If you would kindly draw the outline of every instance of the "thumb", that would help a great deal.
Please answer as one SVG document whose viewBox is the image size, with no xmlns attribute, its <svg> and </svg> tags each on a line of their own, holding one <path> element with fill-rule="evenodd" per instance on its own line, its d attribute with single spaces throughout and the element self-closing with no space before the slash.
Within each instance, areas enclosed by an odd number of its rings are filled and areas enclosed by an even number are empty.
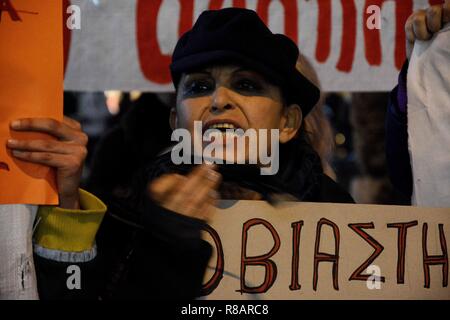
<svg viewBox="0 0 450 320">
<path fill-rule="evenodd" d="M 442 21 L 444 25 L 450 22 L 450 0 L 445 0 L 445 2 L 443 6 L 443 8 Z"/>
<path fill-rule="evenodd" d="M 147 187 L 148 195 L 154 200 L 158 202 L 163 202 L 172 195 L 176 191 L 176 187 L 186 178 L 182 176 L 177 174 L 164 174 L 149 183 Z"/>
<path fill-rule="evenodd" d="M 81 130 L 81 124 L 77 121 L 69 117 L 65 116 L 64 115 L 63 122 L 63 123 L 67 125 L 71 128 L 77 130 Z"/>
<path fill-rule="evenodd" d="M 414 43 L 412 43 L 408 41 L 406 41 L 406 55 L 408 60 L 410 60 L 414 47 Z"/>
</svg>

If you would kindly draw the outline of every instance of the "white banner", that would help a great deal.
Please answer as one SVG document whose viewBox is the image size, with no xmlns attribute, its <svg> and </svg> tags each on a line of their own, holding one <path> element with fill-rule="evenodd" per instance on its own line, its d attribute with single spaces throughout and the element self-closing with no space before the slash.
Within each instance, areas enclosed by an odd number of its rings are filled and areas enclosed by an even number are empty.
<svg viewBox="0 0 450 320">
<path fill-rule="evenodd" d="M 71 10 L 65 16 L 74 27 L 78 18 L 80 29 L 66 30 L 66 41 L 69 59 L 66 71 L 65 89 L 95 91 L 111 89 L 164 92 L 173 90 L 169 73 L 170 55 L 180 35 L 189 29 L 203 10 L 234 6 L 244 7 L 255 10 L 274 32 L 286 34 L 298 44 L 302 53 L 308 57 L 316 69 L 325 91 L 389 91 L 395 86 L 398 72 L 405 59 L 405 42 L 404 25 L 408 16 L 415 10 L 441 0 L 402 0 L 394 1 L 372 0 L 319 0 L 313 1 L 299 0 L 75 0 L 65 0 L 66 5 L 77 5 L 81 10 Z"/>
</svg>

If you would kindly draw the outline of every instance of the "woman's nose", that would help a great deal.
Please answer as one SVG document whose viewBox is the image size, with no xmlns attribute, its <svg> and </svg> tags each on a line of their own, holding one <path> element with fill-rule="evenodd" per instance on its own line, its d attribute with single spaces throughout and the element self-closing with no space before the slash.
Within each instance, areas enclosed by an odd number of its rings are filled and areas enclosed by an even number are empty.
<svg viewBox="0 0 450 320">
<path fill-rule="evenodd" d="M 228 88 L 221 86 L 216 89 L 213 94 L 212 99 L 211 111 L 214 112 L 218 112 L 226 110 L 230 110 L 234 108 L 234 104 L 230 90 Z"/>
</svg>

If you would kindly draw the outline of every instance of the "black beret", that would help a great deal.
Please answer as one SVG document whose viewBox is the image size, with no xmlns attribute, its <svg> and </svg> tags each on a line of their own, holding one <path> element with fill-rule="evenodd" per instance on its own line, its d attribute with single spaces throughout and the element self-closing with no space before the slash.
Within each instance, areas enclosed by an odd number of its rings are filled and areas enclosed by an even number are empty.
<svg viewBox="0 0 450 320">
<path fill-rule="evenodd" d="M 251 10 L 238 8 L 227 8 L 225 9 L 204 11 L 199 17 L 191 30 L 187 32 L 179 39 L 172 56 L 171 73 L 173 82 L 176 88 L 183 73 L 193 71 L 199 68 L 218 63 L 234 62 L 260 73 L 276 84 L 280 86 L 288 103 L 297 103 L 305 116 L 319 100 L 320 90 L 296 69 L 296 65 L 299 54 L 299 50 L 295 43 L 285 35 L 272 33 L 255 12 Z"/>
</svg>

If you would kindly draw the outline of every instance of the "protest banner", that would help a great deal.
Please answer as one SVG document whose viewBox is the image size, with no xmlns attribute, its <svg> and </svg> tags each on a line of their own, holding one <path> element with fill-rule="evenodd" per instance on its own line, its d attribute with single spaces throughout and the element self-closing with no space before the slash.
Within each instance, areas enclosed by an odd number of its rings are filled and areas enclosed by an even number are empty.
<svg viewBox="0 0 450 320">
<path fill-rule="evenodd" d="M 62 120 L 63 79 L 62 30 L 62 5 L 60 1 L 46 0 L 1 0 L 0 5 L 0 156 L 0 204 L 57 204 L 58 200 L 54 178 L 53 170 L 45 166 L 27 163 L 12 157 L 6 146 L 7 139 L 51 139 L 47 134 L 15 132 L 10 129 L 10 122 L 19 118 L 38 117 L 47 117 Z"/>
<path fill-rule="evenodd" d="M 374 0 L 343 0 L 339 1 L 323 0 L 312 1 L 300 0 L 133 0 L 126 1 L 116 0 L 101 1 L 78 0 L 64 1 L 66 5 L 76 5 L 80 10 L 74 10 L 68 19 L 79 20 L 79 28 L 67 30 L 67 54 L 69 58 L 64 86 L 67 90 L 98 91 L 115 89 L 127 91 L 134 90 L 165 92 L 173 90 L 168 69 L 172 52 L 179 37 L 191 27 L 202 11 L 233 6 L 254 9 L 274 32 L 285 34 L 297 43 L 301 51 L 311 62 L 317 71 L 325 91 L 390 91 L 396 84 L 398 72 L 406 58 L 404 24 L 414 10 L 443 2 L 442 0 L 406 0 L 396 1 Z"/>
<path fill-rule="evenodd" d="M 205 276 L 202 299 L 394 299 L 450 299 L 450 288 L 448 284 L 448 254 L 450 231 L 450 208 L 437 209 L 395 206 L 285 202 L 274 207 L 263 201 L 222 201 L 203 236 L 215 249 Z"/>
</svg>

